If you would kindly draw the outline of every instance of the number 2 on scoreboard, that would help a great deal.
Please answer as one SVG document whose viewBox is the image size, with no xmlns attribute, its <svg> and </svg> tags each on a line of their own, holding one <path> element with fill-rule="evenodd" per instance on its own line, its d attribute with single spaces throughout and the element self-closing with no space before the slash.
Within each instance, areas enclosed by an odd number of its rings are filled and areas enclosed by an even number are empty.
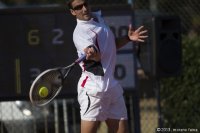
<svg viewBox="0 0 200 133">
<path fill-rule="evenodd" d="M 42 44 L 41 43 L 40 30 L 36 29 L 31 29 L 28 33 L 28 39 L 27 37 L 28 41 L 28 44 L 33 46 L 38 45 Z M 51 41 L 53 45 L 60 45 L 64 44 L 64 40 L 62 40 L 63 35 L 64 37 L 64 32 L 63 30 L 59 28 L 55 28 L 55 30 L 54 28 L 51 32 L 54 34 L 52 35 L 53 37 Z M 49 33 L 44 33 L 47 34 Z"/>
</svg>

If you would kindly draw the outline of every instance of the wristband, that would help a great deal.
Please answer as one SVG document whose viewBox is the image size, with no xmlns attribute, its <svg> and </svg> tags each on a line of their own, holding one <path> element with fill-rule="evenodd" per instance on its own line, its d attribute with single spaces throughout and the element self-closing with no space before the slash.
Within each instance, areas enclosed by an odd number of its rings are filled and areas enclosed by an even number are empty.
<svg viewBox="0 0 200 133">
<path fill-rule="evenodd" d="M 98 52 L 98 51 L 95 45 L 91 45 L 87 47 L 89 48 L 93 47 L 96 53 Z"/>
</svg>

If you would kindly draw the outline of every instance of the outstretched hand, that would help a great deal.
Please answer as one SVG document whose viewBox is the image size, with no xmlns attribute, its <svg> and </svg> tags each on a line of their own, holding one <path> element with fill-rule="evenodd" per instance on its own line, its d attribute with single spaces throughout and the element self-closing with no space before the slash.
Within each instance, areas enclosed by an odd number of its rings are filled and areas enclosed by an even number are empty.
<svg viewBox="0 0 200 133">
<path fill-rule="evenodd" d="M 142 29 L 144 28 L 144 26 L 140 26 L 139 28 L 135 30 L 133 29 L 131 23 L 129 26 L 128 36 L 130 40 L 139 42 L 143 42 L 146 40 L 144 39 L 148 37 L 148 36 L 144 34 L 147 33 L 147 30 Z"/>
</svg>

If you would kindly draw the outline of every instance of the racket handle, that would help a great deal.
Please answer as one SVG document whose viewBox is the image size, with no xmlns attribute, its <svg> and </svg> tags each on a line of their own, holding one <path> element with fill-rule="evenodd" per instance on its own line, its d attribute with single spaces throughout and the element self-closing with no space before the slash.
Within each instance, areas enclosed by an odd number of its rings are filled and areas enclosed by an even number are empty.
<svg viewBox="0 0 200 133">
<path fill-rule="evenodd" d="M 77 63 L 77 64 L 86 59 L 86 55 L 85 54 L 83 55 L 74 62 Z"/>
</svg>

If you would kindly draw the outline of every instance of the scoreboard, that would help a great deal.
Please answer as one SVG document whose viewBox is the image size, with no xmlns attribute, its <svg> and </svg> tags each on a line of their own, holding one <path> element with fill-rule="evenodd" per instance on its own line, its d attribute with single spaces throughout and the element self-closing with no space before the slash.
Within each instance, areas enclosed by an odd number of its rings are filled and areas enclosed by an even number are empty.
<svg viewBox="0 0 200 133">
<path fill-rule="evenodd" d="M 62 67 L 68 65 L 72 62 L 77 58 L 76 50 L 73 44 L 72 35 L 76 24 L 76 20 L 65 8 L 61 7 L 34 7 L 30 8 L 18 8 L 4 9 L 0 10 L 0 92 L 0 100 L 4 100 L 27 99 L 28 97 L 29 89 L 31 84 L 38 74 L 45 70 L 49 68 L 58 67 Z M 131 44 L 123 49 L 118 53 L 125 53 L 118 57 L 118 63 L 116 75 L 117 79 L 123 81 L 122 86 L 126 88 L 134 88 L 134 77 L 133 48 Z M 116 36 L 119 36 L 127 32 L 127 27 L 130 22 L 132 17 L 130 11 L 121 12 L 119 13 L 115 12 L 115 13 L 105 11 L 106 18 L 105 16 L 106 21 L 110 24 L 111 28 Z M 76 84 L 78 80 L 81 70 L 78 66 L 75 71 L 78 73 L 72 76 L 70 83 L 66 83 L 68 87 L 62 90 L 60 97 L 63 97 L 67 95 L 72 95 L 76 94 Z M 113 23 L 112 19 L 120 20 L 124 16 L 128 21 L 121 21 L 114 24 Z M 121 16 L 117 17 L 118 14 L 121 14 Z M 131 75 L 129 73 L 131 70 Z"/>
</svg>

